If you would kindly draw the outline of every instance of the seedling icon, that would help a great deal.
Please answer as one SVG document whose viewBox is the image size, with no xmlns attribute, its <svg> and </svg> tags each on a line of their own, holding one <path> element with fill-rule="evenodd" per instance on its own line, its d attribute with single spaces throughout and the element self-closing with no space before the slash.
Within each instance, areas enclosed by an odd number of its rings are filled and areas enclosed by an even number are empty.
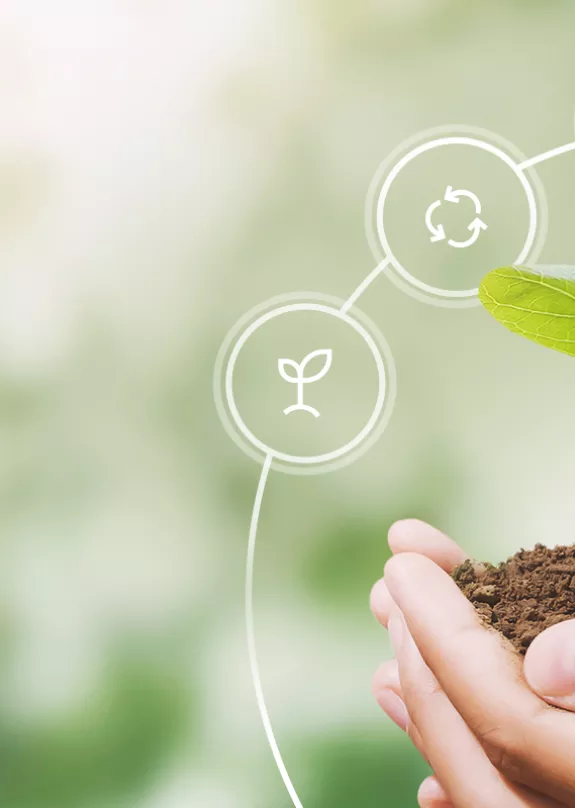
<svg viewBox="0 0 575 808">
<path fill-rule="evenodd" d="M 305 357 L 299 364 L 290 359 L 282 358 L 278 360 L 278 370 L 283 379 L 290 383 L 297 385 L 297 403 L 285 409 L 283 414 L 288 415 L 293 412 L 300 410 L 311 413 L 315 418 L 320 417 L 320 413 L 314 408 L 303 403 L 304 391 L 304 385 L 318 381 L 326 375 L 331 367 L 334 352 L 330 349 L 321 349 L 312 352 Z M 323 365 L 318 372 L 310 376 L 305 377 L 305 371 L 309 364 L 316 358 L 323 359 Z M 287 369 L 292 369 L 295 375 L 290 375 Z"/>
</svg>

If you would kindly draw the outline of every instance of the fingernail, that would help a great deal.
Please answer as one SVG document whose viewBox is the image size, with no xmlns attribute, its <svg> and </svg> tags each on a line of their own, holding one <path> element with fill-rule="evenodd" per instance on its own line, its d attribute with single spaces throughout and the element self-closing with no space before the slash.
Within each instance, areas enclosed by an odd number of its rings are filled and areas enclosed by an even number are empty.
<svg viewBox="0 0 575 808">
<path fill-rule="evenodd" d="M 408 724 L 409 720 L 407 710 L 404 703 L 400 697 L 391 690 L 383 689 L 377 695 L 377 700 L 381 707 L 391 720 L 401 729 L 407 733 Z"/>
<path fill-rule="evenodd" d="M 431 806 L 437 806 L 439 803 L 444 805 L 448 802 L 448 797 L 445 791 L 434 775 L 423 781 L 418 792 L 418 797 L 421 803 Z"/>
<path fill-rule="evenodd" d="M 389 619 L 388 628 L 391 643 L 395 656 L 397 657 L 401 650 L 404 641 L 405 631 L 403 620 L 401 617 L 394 616 Z"/>
<path fill-rule="evenodd" d="M 535 692 L 547 701 L 557 706 L 569 709 L 575 709 L 575 621 L 570 620 L 556 625 L 548 629 L 536 638 L 528 650 L 525 660 L 524 673 L 528 683 Z"/>
<path fill-rule="evenodd" d="M 370 608 L 375 617 L 381 622 L 385 624 L 387 621 L 390 613 L 394 606 L 393 602 L 386 585 L 382 578 L 372 588 L 370 599 Z"/>
</svg>

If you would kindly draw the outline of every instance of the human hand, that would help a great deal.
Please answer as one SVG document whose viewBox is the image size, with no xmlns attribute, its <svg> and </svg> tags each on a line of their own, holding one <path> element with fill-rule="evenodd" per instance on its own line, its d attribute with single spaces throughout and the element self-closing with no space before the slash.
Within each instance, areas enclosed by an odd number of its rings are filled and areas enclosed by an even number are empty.
<svg viewBox="0 0 575 808">
<path fill-rule="evenodd" d="M 575 709 L 575 665 L 569 661 L 569 642 L 575 648 L 575 621 L 564 622 L 546 631 L 531 645 L 524 662 L 499 635 L 483 628 L 472 606 L 445 572 L 465 560 L 465 553 L 438 531 L 417 521 L 400 522 L 390 530 L 390 545 L 395 555 L 386 567 L 385 576 L 372 590 L 372 609 L 382 624 L 389 625 L 397 660 L 382 665 L 374 678 L 374 691 L 383 709 L 406 731 L 433 767 L 437 778 L 424 782 L 419 797 L 422 808 L 506 806 L 575 806 L 575 716 L 566 711 Z"/>
</svg>

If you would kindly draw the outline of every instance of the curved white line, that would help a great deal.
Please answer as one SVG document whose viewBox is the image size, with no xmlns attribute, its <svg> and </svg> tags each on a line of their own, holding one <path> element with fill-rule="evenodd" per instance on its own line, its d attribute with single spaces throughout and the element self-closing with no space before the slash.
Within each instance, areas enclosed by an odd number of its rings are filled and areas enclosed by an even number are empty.
<svg viewBox="0 0 575 808">
<path fill-rule="evenodd" d="M 561 155 L 568 152 L 575 150 L 575 142 L 549 151 L 537 156 L 524 161 L 518 165 L 518 168 L 522 170 Z"/>
<path fill-rule="evenodd" d="M 278 769 L 295 808 L 303 808 L 287 771 L 277 744 L 265 702 L 261 681 L 256 651 L 253 609 L 253 589 L 254 563 L 257 531 L 262 502 L 270 469 L 273 459 L 273 454 L 268 454 L 265 459 L 257 489 L 252 514 L 250 526 L 246 570 L 245 605 L 248 651 L 251 673 L 259 711 L 268 741 Z"/>
</svg>

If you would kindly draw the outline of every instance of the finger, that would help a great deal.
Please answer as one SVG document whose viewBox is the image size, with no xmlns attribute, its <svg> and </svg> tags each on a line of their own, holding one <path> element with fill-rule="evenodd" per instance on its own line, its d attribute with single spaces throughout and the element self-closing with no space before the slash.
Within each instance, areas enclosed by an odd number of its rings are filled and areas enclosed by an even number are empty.
<svg viewBox="0 0 575 808">
<path fill-rule="evenodd" d="M 406 733 L 408 729 L 409 717 L 403 699 L 396 660 L 392 660 L 383 663 L 377 670 L 374 676 L 372 686 L 372 692 L 381 708 L 396 725 Z"/>
<path fill-rule="evenodd" d="M 392 721 L 403 731 L 407 733 L 415 746 L 426 761 L 427 756 L 419 733 L 410 720 L 403 697 L 399 676 L 397 661 L 394 659 L 381 664 L 375 673 L 372 684 L 372 692 L 381 708 Z"/>
<path fill-rule="evenodd" d="M 403 618 L 394 615 L 390 621 L 389 630 L 397 660 L 402 689 L 409 715 L 420 735 L 424 746 L 428 752 L 430 764 L 454 806 L 485 808 L 496 806 L 503 808 L 518 808 L 526 805 L 487 758 L 480 744 L 446 696 L 435 677 L 424 661 L 411 636 Z"/>
<path fill-rule="evenodd" d="M 444 569 L 449 572 L 468 558 L 467 554 L 453 541 L 440 531 L 424 522 L 414 519 L 409 519 L 396 522 L 389 530 L 388 539 L 390 548 L 394 554 L 409 552 L 418 553 L 427 557 Z"/>
<path fill-rule="evenodd" d="M 436 777 L 432 776 L 423 781 L 418 792 L 418 803 L 421 808 L 454 808 L 446 793 L 440 784 Z"/>
<path fill-rule="evenodd" d="M 467 559 L 466 553 L 454 542 L 444 534 L 435 528 L 419 520 L 413 519 L 407 519 L 395 523 L 389 530 L 388 539 L 390 548 L 394 554 L 413 552 L 424 555 L 444 569 L 450 571 Z M 393 601 L 383 579 L 375 584 L 371 592 L 370 603 L 372 612 L 381 624 L 386 628 L 393 605 Z"/>
<path fill-rule="evenodd" d="M 450 577 L 427 559 L 413 554 L 402 554 L 391 559 L 386 566 L 385 579 L 392 598 L 403 613 L 411 634 L 425 661 L 434 673 L 450 701 L 480 741 L 493 763 L 511 779 L 533 788 L 570 806 L 575 806 L 575 728 L 572 715 L 548 706 L 529 689 L 523 677 L 521 657 L 510 650 L 499 635 L 484 628 L 474 609 Z M 408 711 L 421 731 L 407 696 L 400 665 L 400 676 Z"/>
<path fill-rule="evenodd" d="M 547 629 L 534 640 L 527 652 L 524 663 L 524 674 L 529 685 L 538 696 L 553 705 L 572 712 L 575 712 L 575 620 L 568 620 Z"/>
<path fill-rule="evenodd" d="M 390 548 L 394 554 L 409 552 L 419 553 L 429 558 L 445 570 L 450 571 L 467 559 L 466 553 L 448 537 L 435 528 L 421 521 L 413 519 L 397 521 L 389 530 L 388 539 Z M 393 601 L 383 579 L 375 584 L 371 592 L 370 603 L 372 612 L 381 624 L 386 628 L 393 605 Z"/>
<path fill-rule="evenodd" d="M 390 690 L 402 700 L 403 696 L 399 676 L 397 660 L 393 659 L 384 662 L 379 666 L 374 675 L 372 685 L 372 690 L 377 700 L 379 690 Z"/>
<path fill-rule="evenodd" d="M 393 601 L 384 580 L 380 579 L 372 588 L 370 596 L 370 607 L 372 612 L 381 625 L 387 628 L 388 623 L 391 612 L 394 606 Z"/>
<path fill-rule="evenodd" d="M 512 784 L 491 764 L 477 739 L 450 702 L 439 683 L 425 663 L 411 635 L 402 615 L 393 614 L 389 628 L 397 658 L 399 675 L 411 723 L 417 727 L 423 743 L 429 750 L 429 761 L 445 794 L 453 808 L 486 808 L 491 805 L 500 808 L 560 808 L 557 802 L 523 787 Z"/>
</svg>

